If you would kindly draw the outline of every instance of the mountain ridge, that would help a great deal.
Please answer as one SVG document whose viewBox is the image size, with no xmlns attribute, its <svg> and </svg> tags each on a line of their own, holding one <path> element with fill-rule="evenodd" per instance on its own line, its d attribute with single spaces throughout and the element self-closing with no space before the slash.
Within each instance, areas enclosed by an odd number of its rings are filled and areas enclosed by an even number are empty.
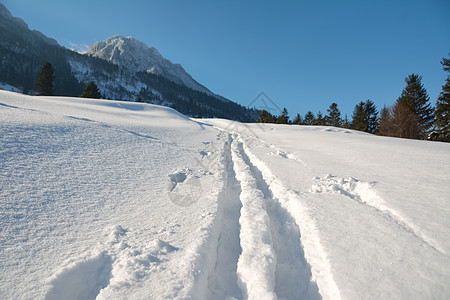
<svg viewBox="0 0 450 300">
<path fill-rule="evenodd" d="M 31 31 L 22 19 L 12 16 L 5 6 L 0 3 L 0 27 L 2 34 L 0 41 L 0 81 L 18 88 L 27 94 L 33 93 L 37 73 L 45 62 L 50 62 L 53 66 L 56 78 L 55 83 L 57 95 L 66 96 L 79 96 L 84 85 L 92 81 L 96 83 L 104 99 L 116 99 L 128 101 L 139 101 L 173 107 L 185 115 L 196 117 L 218 117 L 249 122 L 254 122 L 259 114 L 256 110 L 247 108 L 212 92 L 192 78 L 180 64 L 174 64 L 162 56 L 156 48 L 150 48 L 142 42 L 131 37 L 127 38 L 117 35 L 110 38 L 109 43 L 104 41 L 96 43 L 90 47 L 90 54 L 82 54 L 61 46 L 54 40 L 35 30 Z"/>
<path fill-rule="evenodd" d="M 139 71 L 145 71 L 151 73 L 158 74 L 167 78 L 177 83 L 208 94 L 214 95 L 211 91 L 193 79 L 191 75 L 187 73 L 181 64 L 175 64 L 163 57 L 159 51 L 154 47 L 149 47 L 144 43 L 131 36 L 114 35 L 103 41 L 97 42 L 90 46 L 86 53 L 88 55 L 109 61 L 121 67 L 125 67 L 132 70 Z"/>
</svg>

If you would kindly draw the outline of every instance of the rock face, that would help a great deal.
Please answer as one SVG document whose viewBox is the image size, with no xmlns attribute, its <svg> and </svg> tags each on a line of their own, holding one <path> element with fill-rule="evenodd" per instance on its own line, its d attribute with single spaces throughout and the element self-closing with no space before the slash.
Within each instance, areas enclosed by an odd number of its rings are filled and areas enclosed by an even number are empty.
<svg viewBox="0 0 450 300">
<path fill-rule="evenodd" d="M 156 48 L 148 46 L 142 42 L 130 36 L 126 37 L 118 35 L 115 35 L 103 41 L 94 44 L 88 49 L 87 54 L 96 57 L 109 61 L 121 67 L 129 69 L 132 71 L 145 71 L 163 76 L 177 83 L 208 94 L 213 94 L 208 89 L 193 79 L 184 69 L 180 64 L 175 64 L 163 57 Z"/>
<path fill-rule="evenodd" d="M 6 44 L 12 37 L 17 40 L 24 41 L 35 44 L 41 42 L 51 45 L 55 46 L 59 46 L 56 40 L 47 37 L 40 32 L 36 30 L 30 30 L 27 24 L 21 19 L 13 16 L 10 12 L 4 5 L 0 3 L 0 32 L 2 32 L 2 37 L 0 40 L 0 44 Z"/>
</svg>

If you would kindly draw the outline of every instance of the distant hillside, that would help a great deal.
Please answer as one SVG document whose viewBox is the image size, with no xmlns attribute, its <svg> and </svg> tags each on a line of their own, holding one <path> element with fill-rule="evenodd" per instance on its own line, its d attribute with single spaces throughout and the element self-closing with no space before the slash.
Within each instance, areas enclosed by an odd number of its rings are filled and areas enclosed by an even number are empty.
<svg viewBox="0 0 450 300">
<path fill-rule="evenodd" d="M 255 121 L 259 114 L 256 110 L 247 108 L 213 93 L 190 76 L 181 65 L 173 63 L 166 59 L 154 48 L 149 48 L 143 43 L 131 37 L 114 36 L 102 42 L 94 43 L 86 54 L 81 54 L 63 47 L 54 40 L 35 30 L 30 30 L 23 20 L 12 16 L 6 7 L 0 3 L 0 29 L 2 38 L 0 40 L 0 81 L 18 88 L 27 94 L 33 93 L 37 72 L 47 60 L 52 64 L 55 72 L 55 85 L 57 94 L 65 96 L 79 96 L 84 85 L 91 81 L 95 81 L 105 99 L 115 99 L 135 101 L 139 96 L 143 102 L 165 105 L 175 108 L 184 114 L 197 117 L 218 117 L 249 122 Z"/>
</svg>

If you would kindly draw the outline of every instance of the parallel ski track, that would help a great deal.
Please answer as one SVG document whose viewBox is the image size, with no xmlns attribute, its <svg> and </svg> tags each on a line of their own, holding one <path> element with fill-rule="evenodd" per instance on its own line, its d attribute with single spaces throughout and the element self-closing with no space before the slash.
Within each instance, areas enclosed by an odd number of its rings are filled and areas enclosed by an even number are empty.
<svg viewBox="0 0 450 300">
<path fill-rule="evenodd" d="M 220 226 L 218 237 L 215 265 L 211 267 L 208 276 L 208 299 L 224 299 L 230 297 L 238 299 L 293 299 L 322 299 L 318 287 L 312 278 L 311 268 L 306 258 L 300 238 L 300 230 L 294 218 L 287 209 L 282 206 L 279 201 L 273 194 L 269 184 L 265 180 L 261 171 L 251 161 L 238 137 L 229 135 L 228 141 L 224 148 L 224 162 L 226 174 L 224 185 L 223 209 L 217 226 Z"/>
</svg>

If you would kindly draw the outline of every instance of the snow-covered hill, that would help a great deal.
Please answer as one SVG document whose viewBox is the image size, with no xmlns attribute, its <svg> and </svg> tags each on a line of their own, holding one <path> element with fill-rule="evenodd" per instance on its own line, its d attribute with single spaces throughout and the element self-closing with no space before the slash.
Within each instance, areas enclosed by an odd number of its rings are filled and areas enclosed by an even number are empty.
<svg viewBox="0 0 450 300">
<path fill-rule="evenodd" d="M 349 130 L 326 127 L 262 124 L 242 124 L 220 119 L 193 120 L 169 108 L 147 104 L 75 98 L 32 97 L 0 90 L 0 298 L 5 299 L 233 299 L 444 299 L 450 297 L 450 186 L 450 144 L 379 137 Z"/>
<path fill-rule="evenodd" d="M 130 36 L 126 37 L 118 35 L 115 35 L 103 41 L 95 43 L 88 49 L 87 54 L 96 57 L 109 61 L 126 69 L 134 71 L 145 71 L 163 76 L 177 83 L 202 92 L 212 95 L 211 91 L 193 79 L 184 69 L 180 64 L 174 64 L 162 56 L 157 49 L 153 47 L 149 48 L 146 44 Z"/>
</svg>

